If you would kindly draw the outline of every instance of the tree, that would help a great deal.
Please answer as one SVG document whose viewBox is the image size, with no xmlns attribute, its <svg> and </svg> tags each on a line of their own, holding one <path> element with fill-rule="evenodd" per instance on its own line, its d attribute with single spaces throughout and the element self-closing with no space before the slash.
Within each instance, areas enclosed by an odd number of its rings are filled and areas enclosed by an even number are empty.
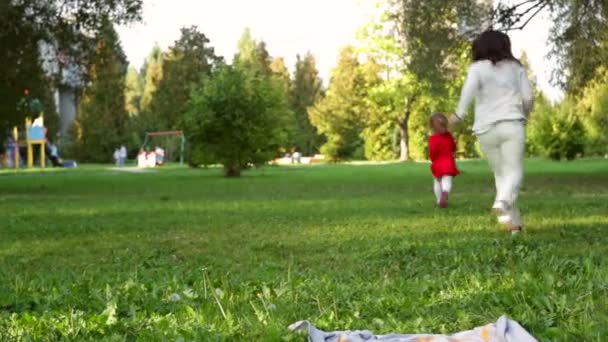
<svg viewBox="0 0 608 342">
<path fill-rule="evenodd" d="M 272 60 L 270 67 L 272 73 L 271 77 L 275 85 L 282 95 L 287 103 L 289 103 L 290 95 L 291 81 L 289 71 L 286 66 L 283 58 L 279 57 Z M 288 133 L 288 137 L 286 141 L 287 144 L 292 144 L 295 140 L 295 136 L 297 128 L 296 123 L 296 117 L 294 112 L 289 106 L 283 114 L 286 125 L 286 130 Z M 283 146 L 286 151 L 293 146 Z"/>
<path fill-rule="evenodd" d="M 551 54 L 555 59 L 557 63 L 553 76 L 555 83 L 560 85 L 570 93 L 577 95 L 595 75 L 598 68 L 606 64 L 608 57 L 608 3 L 604 0 L 594 0 L 572 1 L 562 1 L 553 6 L 553 13 L 552 18 L 555 24 L 551 31 L 550 37 L 553 47 Z"/>
<path fill-rule="evenodd" d="M 257 48 L 257 44 L 253 37 L 249 28 L 246 28 L 243 33 L 238 43 L 237 52 L 233 60 L 238 63 L 254 63 L 257 59 L 256 52 Z"/>
<path fill-rule="evenodd" d="M 185 117 L 185 127 L 191 146 L 190 164 L 195 166 L 219 163 L 223 165 L 226 176 L 234 177 L 240 175 L 241 170 L 252 164 L 261 164 L 273 158 L 284 144 L 287 137 L 284 127 L 284 114 L 288 109 L 288 105 L 279 89 L 269 78 L 255 77 L 238 67 L 230 66 L 221 66 L 213 76 L 202 80 L 192 94 L 191 107 Z"/>
<path fill-rule="evenodd" d="M 331 81 L 325 97 L 316 103 L 309 111 L 310 121 L 319 133 L 323 134 L 326 140 L 321 148 L 321 152 L 332 160 L 336 161 L 342 159 L 351 158 L 358 149 L 362 152 L 363 143 L 360 136 L 364 127 L 364 118 L 367 111 L 366 92 L 367 86 L 355 49 L 350 46 L 341 50 L 337 66 L 333 71 Z"/>
<path fill-rule="evenodd" d="M 289 96 L 289 92 L 291 83 L 289 72 L 286 66 L 283 58 L 274 58 L 270 64 L 270 68 L 273 76 L 279 84 L 285 95 L 285 96 Z"/>
<path fill-rule="evenodd" d="M 257 65 L 258 71 L 262 76 L 269 77 L 272 75 L 271 62 L 272 64 L 272 58 L 267 50 L 265 41 L 260 41 L 257 46 L 256 49 Z"/>
<path fill-rule="evenodd" d="M 556 108 L 556 112 L 551 121 L 552 122 L 549 138 L 545 143 L 545 154 L 552 159 L 557 160 L 566 159 L 571 160 L 583 155 L 585 146 L 585 133 L 583 125 L 578 115 L 575 101 L 572 97 L 563 101 Z"/>
<path fill-rule="evenodd" d="M 163 54 L 162 78 L 158 82 L 157 88 L 150 103 L 149 112 L 156 117 L 159 129 L 180 129 L 183 115 L 187 112 L 191 88 L 203 78 L 210 76 L 217 64 L 221 62 L 221 58 L 215 55 L 214 49 L 209 44 L 209 40 L 203 33 L 199 32 L 197 26 L 181 29 L 181 36 L 167 52 Z"/>
<path fill-rule="evenodd" d="M 408 71 L 421 81 L 428 82 L 433 91 L 441 90 L 441 86 L 445 84 L 446 77 L 453 65 L 449 61 L 452 56 L 459 54 L 463 39 L 478 33 L 491 10 L 491 6 L 488 2 L 473 0 L 428 0 L 424 1 L 412 0 L 387 0 L 385 17 L 393 24 L 392 30 L 396 33 L 396 42 L 407 54 L 405 65 Z"/>
<path fill-rule="evenodd" d="M 528 128 L 528 139 L 529 143 L 528 152 L 537 155 L 550 158 L 556 160 L 566 159 L 571 160 L 583 155 L 584 153 L 586 139 L 584 126 L 577 112 L 576 99 L 572 97 L 568 97 L 559 104 L 554 106 L 542 98 L 536 106 Z"/>
<path fill-rule="evenodd" d="M 149 55 L 145 62 L 146 67 L 145 72 L 144 90 L 142 95 L 141 106 L 142 110 L 146 112 L 150 110 L 150 106 L 152 102 L 158 87 L 158 85 L 161 81 L 163 77 L 163 64 L 164 60 L 162 51 L 158 45 L 155 45 Z"/>
<path fill-rule="evenodd" d="M 45 108 L 47 124 L 51 130 L 57 121 L 50 89 L 56 86 L 61 76 L 61 66 L 51 74 L 46 76 L 41 67 L 44 58 L 53 63 L 57 61 L 59 52 L 66 56 L 68 61 L 77 65 L 84 69 L 90 64 L 94 44 L 90 44 L 90 36 L 99 32 L 105 19 L 118 23 L 125 23 L 140 19 L 142 0 L 88 0 L 85 7 L 80 0 L 55 0 L 9 1 L 3 0 L 0 4 L 0 60 L 0 74 L 2 78 L 0 82 L 0 118 L 0 141 L 4 141 L 9 127 L 23 123 L 24 113 L 17 112 L 16 108 L 25 88 L 30 89 L 31 94 L 41 99 Z M 54 47 L 53 54 L 46 56 L 40 56 L 40 42 L 44 42 Z"/>
<path fill-rule="evenodd" d="M 377 110 L 373 112 L 380 117 L 371 120 L 365 132 L 368 139 L 377 139 L 382 134 L 393 136 L 395 130 L 399 131 L 399 159 L 403 161 L 413 158 L 418 159 L 426 158 L 426 139 L 428 135 L 428 115 L 434 111 L 445 111 L 455 108 L 455 102 L 458 96 L 454 88 L 463 78 L 465 60 L 469 56 L 463 52 L 470 47 L 459 32 L 468 27 L 477 26 L 488 7 L 475 1 L 441 1 L 437 0 L 423 1 L 388 0 L 384 2 L 379 15 L 360 31 L 359 37 L 365 44 L 364 53 L 371 56 L 383 66 L 382 74 L 384 81 L 371 91 L 371 99 L 375 102 Z M 466 151 L 473 150 L 469 132 L 463 132 L 460 146 Z M 367 142 L 368 147 L 374 146 L 382 151 L 379 155 L 386 155 L 390 149 L 386 145 L 391 139 L 385 137 L 383 145 Z"/>
<path fill-rule="evenodd" d="M 310 122 L 308 114 L 308 108 L 314 105 L 323 96 L 322 89 L 322 83 L 317 70 L 314 56 L 309 52 L 303 57 L 297 55 L 294 77 L 290 94 L 290 105 L 295 114 L 296 122 L 295 144 L 303 154 L 308 155 L 316 153 L 322 143 L 322 140 L 315 128 Z"/>
<path fill-rule="evenodd" d="M 272 59 L 266 47 L 266 43 L 262 41 L 258 42 L 254 40 L 249 29 L 246 29 L 239 41 L 237 54 L 234 57 L 235 65 L 255 75 L 263 77 L 270 77 L 272 74 L 271 65 Z"/>
<path fill-rule="evenodd" d="M 290 83 L 289 72 L 282 58 L 273 59 L 267 49 L 267 44 L 263 41 L 256 41 L 253 37 L 250 30 L 246 29 L 240 39 L 238 45 L 238 50 L 234 59 L 234 66 L 240 69 L 252 77 L 262 78 L 271 82 L 278 92 L 284 97 L 284 101 L 289 102 L 289 91 Z M 294 113 L 290 108 L 286 107 L 281 118 L 285 125 L 285 132 L 288 138 L 284 140 L 286 144 L 295 139 L 296 126 Z M 284 152 L 290 146 L 282 146 L 281 149 Z"/>
<path fill-rule="evenodd" d="M 600 68 L 595 78 L 589 82 L 582 92 L 578 104 L 578 112 L 585 129 L 586 137 L 585 149 L 586 155 L 596 155 L 603 156 L 608 155 L 608 69 L 604 68 Z"/>
<path fill-rule="evenodd" d="M 157 92 L 158 87 L 164 76 L 164 56 L 162 51 L 158 45 L 155 45 L 150 52 L 143 65 L 141 73 L 143 80 L 143 90 L 140 103 L 140 115 L 131 118 L 131 129 L 134 133 L 133 142 L 139 144 L 141 138 L 135 138 L 142 136 L 145 132 L 162 130 L 166 129 L 165 125 L 165 121 L 162 114 L 153 110 L 152 104 Z"/>
<path fill-rule="evenodd" d="M 547 147 L 553 133 L 553 122 L 556 117 L 556 109 L 544 95 L 540 91 L 535 97 L 535 104 L 527 125 L 527 138 L 526 151 L 528 156 L 548 157 Z"/>
<path fill-rule="evenodd" d="M 597 69 L 604 64 L 608 54 L 607 44 L 608 40 L 608 3 L 604 0 L 520 0 L 516 2 L 501 1 L 493 12 L 490 20 L 495 28 L 503 30 L 520 30 L 525 28 L 534 18 L 545 10 L 549 11 L 553 24 L 550 33 L 549 40 L 552 45 L 551 55 L 557 63 L 552 80 L 570 93 L 577 95 L 594 76 Z"/>
<path fill-rule="evenodd" d="M 78 116 L 75 123 L 75 140 L 78 157 L 85 161 L 102 162 L 110 161 L 114 149 L 124 142 L 128 117 L 125 107 L 125 98 L 124 93 L 125 83 L 126 59 L 119 42 L 118 36 L 111 23 L 107 22 L 105 27 L 96 38 L 97 45 L 95 60 L 89 72 L 90 76 L 90 82 L 84 92 Z"/>
<path fill-rule="evenodd" d="M 141 109 L 141 103 L 143 92 L 143 81 L 140 75 L 135 68 L 129 67 L 126 77 L 125 82 L 125 106 L 127 113 L 131 116 L 139 116 Z"/>
</svg>

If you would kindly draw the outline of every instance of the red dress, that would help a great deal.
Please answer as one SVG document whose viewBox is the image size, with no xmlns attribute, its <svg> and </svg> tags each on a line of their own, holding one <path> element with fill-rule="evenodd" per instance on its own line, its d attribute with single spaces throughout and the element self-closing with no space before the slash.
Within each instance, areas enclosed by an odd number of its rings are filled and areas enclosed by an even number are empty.
<svg viewBox="0 0 608 342">
<path fill-rule="evenodd" d="M 443 176 L 456 176 L 460 173 L 456 166 L 454 155 L 456 148 L 455 142 L 453 136 L 448 132 L 440 134 L 438 133 L 432 135 L 429 139 L 429 157 L 432 162 L 431 169 L 434 177 L 439 178 Z"/>
</svg>

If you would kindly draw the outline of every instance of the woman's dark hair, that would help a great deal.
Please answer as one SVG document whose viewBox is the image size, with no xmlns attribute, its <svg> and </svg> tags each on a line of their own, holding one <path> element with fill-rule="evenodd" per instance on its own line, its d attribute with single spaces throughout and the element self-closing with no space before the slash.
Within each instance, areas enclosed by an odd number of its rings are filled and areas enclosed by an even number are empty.
<svg viewBox="0 0 608 342">
<path fill-rule="evenodd" d="M 519 63 L 519 60 L 514 57 L 511 50 L 511 43 L 507 34 L 497 31 L 490 30 L 482 33 L 473 43 L 472 49 L 473 61 L 490 60 L 494 65 L 501 61 L 506 60 L 515 61 Z"/>
</svg>

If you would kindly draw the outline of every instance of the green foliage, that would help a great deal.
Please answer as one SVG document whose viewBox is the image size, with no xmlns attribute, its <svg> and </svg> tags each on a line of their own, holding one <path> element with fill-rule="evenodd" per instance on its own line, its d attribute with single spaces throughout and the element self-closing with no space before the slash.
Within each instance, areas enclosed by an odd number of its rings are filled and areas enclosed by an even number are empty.
<svg viewBox="0 0 608 342">
<path fill-rule="evenodd" d="M 271 64 L 272 60 L 266 48 L 266 43 L 262 41 L 258 42 L 254 40 L 249 29 L 246 29 L 239 41 L 238 46 L 238 51 L 234 59 L 234 64 L 243 70 L 252 73 L 253 75 L 265 77 L 270 77 L 272 74 Z"/>
<path fill-rule="evenodd" d="M 254 39 L 249 28 L 246 28 L 243 33 L 238 43 L 237 52 L 233 59 L 239 63 L 249 63 L 251 64 L 256 63 L 260 60 L 257 55 L 257 43 Z"/>
<path fill-rule="evenodd" d="M 126 77 L 125 82 L 125 108 L 130 117 L 137 116 L 141 113 L 141 102 L 143 93 L 144 81 L 138 71 L 132 67 L 129 67 Z"/>
<path fill-rule="evenodd" d="M 527 143 L 526 147 L 528 156 L 539 156 L 546 157 L 549 155 L 546 152 L 547 142 L 553 133 L 552 122 L 554 118 L 556 109 L 542 93 L 536 94 L 534 108 L 529 118 L 527 126 Z"/>
<path fill-rule="evenodd" d="M 325 97 L 316 103 L 309 111 L 310 122 L 325 139 L 325 143 L 321 146 L 321 152 L 330 160 L 335 161 L 352 158 L 355 152 L 362 147 L 363 142 L 360 136 L 363 130 L 364 120 L 368 108 L 366 100 L 368 85 L 362 72 L 358 57 L 353 47 L 346 47 L 341 50 L 337 66 L 333 71 L 331 81 Z"/>
<path fill-rule="evenodd" d="M 151 51 L 145 63 L 145 74 L 144 88 L 141 101 L 141 105 L 142 111 L 144 111 L 146 115 L 150 115 L 150 107 L 160 82 L 163 78 L 163 66 L 164 60 L 162 51 L 158 45 L 155 45 Z"/>
<path fill-rule="evenodd" d="M 164 62 L 164 54 L 158 45 L 155 45 L 147 57 L 140 73 L 142 81 L 143 87 L 139 104 L 139 114 L 135 116 L 130 116 L 129 127 L 129 139 L 131 147 L 137 146 L 138 147 L 143 143 L 142 138 L 145 133 L 163 130 L 167 129 L 165 120 L 163 113 L 153 110 L 152 105 L 155 100 L 158 88 L 164 76 L 163 68 Z"/>
<path fill-rule="evenodd" d="M 182 117 L 188 110 L 188 106 L 190 91 L 193 85 L 199 82 L 201 78 L 209 76 L 221 58 L 216 56 L 213 48 L 209 46 L 209 40 L 203 33 L 199 32 L 197 27 L 190 27 L 181 29 L 181 36 L 167 52 L 163 54 L 162 71 L 163 77 L 159 80 L 148 110 L 158 120 L 157 127 L 162 130 L 181 129 Z"/>
<path fill-rule="evenodd" d="M 286 101 L 289 102 L 290 96 L 291 81 L 289 71 L 286 66 L 283 58 L 274 58 L 270 64 L 270 68 L 272 73 L 271 78 L 281 92 Z M 284 146 L 284 153 L 294 146 L 293 145 L 297 131 L 296 118 L 294 111 L 288 106 L 283 114 L 283 119 L 285 123 L 285 129 L 288 134 L 286 141 L 288 145 Z"/>
<path fill-rule="evenodd" d="M 277 81 L 280 85 L 280 87 L 287 98 L 289 94 L 291 82 L 288 68 L 286 67 L 285 62 L 283 58 L 274 58 L 270 64 L 270 68 L 273 76 Z"/>
<path fill-rule="evenodd" d="M 585 147 L 585 129 L 579 117 L 574 99 L 569 98 L 554 107 L 541 97 L 539 100 L 535 110 L 531 116 L 528 131 L 528 153 L 534 155 L 539 155 L 556 160 L 566 159 L 571 160 L 583 155 Z"/>
<path fill-rule="evenodd" d="M 191 94 L 191 108 L 184 119 L 186 132 L 191 146 L 191 164 L 198 165 L 222 164 L 227 176 L 239 176 L 241 170 L 252 164 L 258 165 L 268 161 L 274 157 L 286 142 L 287 134 L 284 115 L 288 110 L 286 100 L 280 88 L 270 78 L 256 77 L 238 67 L 222 66 L 212 77 L 203 80 Z"/>
<path fill-rule="evenodd" d="M 256 41 L 253 37 L 250 30 L 246 29 L 239 41 L 237 54 L 235 56 L 233 64 L 242 71 L 247 73 L 251 77 L 262 78 L 271 83 L 279 90 L 279 94 L 283 97 L 279 102 L 289 102 L 289 93 L 290 83 L 289 72 L 282 58 L 273 59 L 268 52 L 264 41 Z M 284 152 L 290 148 L 289 144 L 293 142 L 296 129 L 294 112 L 285 105 L 282 112 L 278 113 L 280 121 L 285 125 L 284 127 L 281 150 Z"/>
<path fill-rule="evenodd" d="M 608 155 L 608 69 L 602 67 L 598 72 L 596 78 L 589 82 L 587 86 L 582 92 L 578 107 L 578 112 L 585 129 L 586 142 L 585 143 L 585 154 L 591 156 L 596 155 L 603 156 Z"/>
<path fill-rule="evenodd" d="M 552 137 L 549 139 L 546 151 L 551 159 L 557 160 L 566 159 L 570 160 L 583 155 L 585 144 L 585 133 L 583 125 L 578 115 L 575 103 L 571 100 L 566 100 L 559 105 L 557 109 L 556 116 L 553 120 L 552 131 Z"/>
<path fill-rule="evenodd" d="M 553 71 L 554 80 L 572 95 L 579 95 L 590 80 L 594 79 L 598 67 L 605 66 L 608 59 L 608 3 L 604 0 L 584 0 L 580 1 L 566 0 L 553 1 L 551 5 L 553 25 L 549 38 L 553 46 L 551 53 L 557 63 Z"/>
<path fill-rule="evenodd" d="M 308 113 L 308 109 L 323 97 L 322 84 L 316 66 L 315 58 L 311 53 L 307 53 L 304 57 L 298 55 L 296 63 L 294 77 L 291 88 L 290 97 L 290 106 L 295 114 L 296 121 L 295 144 L 300 151 L 305 155 L 312 155 L 318 151 L 323 142 L 321 137 L 310 121 Z"/>
<path fill-rule="evenodd" d="M 454 54 L 459 54 L 462 45 L 463 31 L 473 34 L 478 30 L 483 29 L 483 22 L 492 8 L 489 4 L 475 0 L 428 0 L 424 1 L 412 0 L 386 0 L 386 17 L 397 33 L 397 40 L 399 44 L 408 55 L 405 61 L 406 69 L 422 81 L 428 82 L 434 92 L 442 90 L 449 78 L 445 78 L 452 66 L 449 61 Z"/>
<path fill-rule="evenodd" d="M 109 171 L 104 167 L 85 166 L 80 169 L 18 175 L 0 170 L 1 207 L 0 242 L 0 341 L 306 341 L 305 337 L 289 334 L 287 325 L 307 318 L 323 329 L 370 329 L 376 333 L 421 332 L 451 333 L 493 322 L 503 313 L 520 322 L 540 341 L 603 341 L 608 334 L 608 261 L 606 257 L 608 212 L 608 164 L 602 160 L 561 163 L 533 160 L 526 162 L 526 190 L 520 201 L 526 215 L 527 231 L 516 239 L 499 230 L 488 210 L 493 200 L 492 177 L 486 162 L 459 162 L 463 174 L 456 179 L 449 211 L 435 210 L 428 164 L 410 164 L 268 168 L 255 169 L 237 181 L 218 177 L 219 169 L 195 170 L 168 167 L 153 173 L 135 174 Z"/>
<path fill-rule="evenodd" d="M 125 143 L 126 127 L 128 120 L 128 114 L 125 108 L 125 81 L 126 59 L 123 52 L 116 32 L 111 24 L 107 23 L 106 27 L 96 39 L 97 51 L 95 61 L 90 70 L 91 81 L 85 90 L 80 105 L 79 113 L 75 123 L 74 141 L 75 145 L 75 154 L 80 160 L 98 162 L 107 162 L 111 160 L 114 149 Z"/>
<path fill-rule="evenodd" d="M 24 89 L 29 89 L 32 96 L 40 99 L 45 109 L 45 122 L 49 131 L 48 137 L 53 138 L 59 124 L 51 89 L 59 85 L 60 73 L 52 74 L 50 78 L 42 72 L 41 61 L 55 56 L 40 56 L 39 42 L 45 42 L 57 48 L 70 57 L 70 63 L 76 63 L 81 66 L 87 66 L 91 63 L 95 45 L 90 43 L 89 37 L 99 32 L 107 18 L 117 23 L 131 22 L 140 19 L 142 0 L 92 0 L 86 2 L 86 7 L 80 0 L 48 0 L 12 1 L 2 0 L 0 4 L 0 48 L 0 76 L 0 99 L 0 141 L 4 141 L 8 130 L 15 125 L 22 125 L 26 114 L 16 111 L 17 104 L 23 96 Z M 0 144 L 0 150 L 4 145 Z"/>
<path fill-rule="evenodd" d="M 52 94 L 50 81 L 42 69 L 38 40 L 42 37 L 36 25 L 24 20 L 27 8 L 25 4 L 18 5 L 13 3 L 3 2 L 0 6 L 0 52 L 1 61 L 0 66 L 0 99 L 0 142 L 4 142 L 8 133 L 15 125 L 23 129 L 25 117 L 36 114 L 17 105 L 25 98 L 24 91 L 29 90 L 29 101 L 36 98 L 40 101 L 45 113 L 45 124 L 49 130 L 48 137 L 53 138 L 58 126 L 58 119 Z M 0 143 L 0 154 L 4 148 L 4 143 Z"/>
<path fill-rule="evenodd" d="M 473 14 L 480 16 L 484 5 L 465 10 L 461 5 L 450 1 L 445 2 L 432 1 L 423 3 L 404 1 L 385 1 L 381 12 L 359 32 L 359 38 L 364 44 L 362 51 L 380 65 L 378 73 L 384 80 L 370 88 L 370 100 L 374 109 L 369 112 L 364 133 L 366 153 L 370 159 L 382 159 L 394 155 L 394 131 L 399 130 L 399 160 L 427 159 L 428 117 L 433 112 L 451 112 L 456 105 L 470 59 L 468 51 L 471 47 L 456 35 L 449 33 L 458 27 L 453 25 L 449 27 L 449 23 L 471 22 Z M 474 139 L 469 131 L 462 129 L 457 132 L 459 154 L 466 157 L 474 155 Z M 438 13 L 445 16 L 446 26 L 434 23 L 431 30 L 425 30 L 414 26 L 425 20 L 430 20 L 430 16 Z M 430 39 L 423 48 L 412 40 Z"/>
</svg>

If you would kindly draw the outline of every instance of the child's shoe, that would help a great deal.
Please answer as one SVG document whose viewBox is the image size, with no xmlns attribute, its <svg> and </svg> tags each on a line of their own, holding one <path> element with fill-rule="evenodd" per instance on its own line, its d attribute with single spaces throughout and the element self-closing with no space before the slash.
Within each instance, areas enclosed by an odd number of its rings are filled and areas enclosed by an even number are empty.
<svg viewBox="0 0 608 342">
<path fill-rule="evenodd" d="M 442 192 L 441 198 L 439 202 L 439 207 L 442 208 L 447 208 L 448 206 L 448 201 L 449 193 L 447 192 Z"/>
</svg>

